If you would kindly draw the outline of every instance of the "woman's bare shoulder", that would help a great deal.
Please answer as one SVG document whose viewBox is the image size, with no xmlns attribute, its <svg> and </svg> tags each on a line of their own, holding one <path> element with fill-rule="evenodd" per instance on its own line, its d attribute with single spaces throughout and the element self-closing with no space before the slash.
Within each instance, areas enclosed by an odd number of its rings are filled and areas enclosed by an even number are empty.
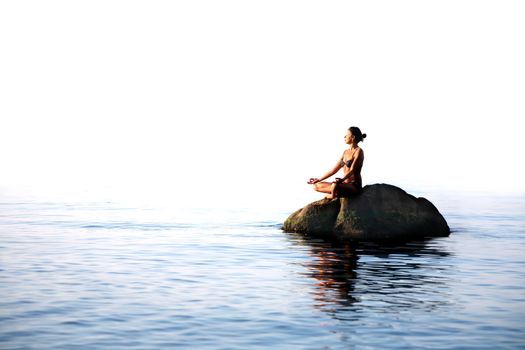
<svg viewBox="0 0 525 350">
<path fill-rule="evenodd" d="M 360 158 L 363 157 L 364 157 L 364 152 L 362 148 L 358 147 L 357 151 L 356 152 L 356 157 Z"/>
</svg>

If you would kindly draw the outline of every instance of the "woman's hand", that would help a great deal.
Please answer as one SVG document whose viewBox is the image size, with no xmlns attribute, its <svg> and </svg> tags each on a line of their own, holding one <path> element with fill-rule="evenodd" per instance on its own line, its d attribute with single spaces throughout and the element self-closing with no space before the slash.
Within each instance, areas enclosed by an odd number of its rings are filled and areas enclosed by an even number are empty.
<svg viewBox="0 0 525 350">
<path fill-rule="evenodd" d="M 314 184 L 319 182 L 321 181 L 317 178 L 310 178 L 308 182 L 306 183 L 310 184 Z"/>
</svg>

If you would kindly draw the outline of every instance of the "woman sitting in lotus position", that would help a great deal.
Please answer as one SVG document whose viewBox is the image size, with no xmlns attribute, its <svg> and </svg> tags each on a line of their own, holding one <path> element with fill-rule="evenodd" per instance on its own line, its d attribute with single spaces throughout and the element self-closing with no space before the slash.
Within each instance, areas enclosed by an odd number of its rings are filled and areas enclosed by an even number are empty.
<svg viewBox="0 0 525 350">
<path fill-rule="evenodd" d="M 310 178 L 307 184 L 312 184 L 315 190 L 327 194 L 325 198 L 330 199 L 341 197 L 346 197 L 360 192 L 362 188 L 361 170 L 364 159 L 364 152 L 358 145 L 367 135 L 362 133 L 358 127 L 350 127 L 344 137 L 345 143 L 349 145 L 348 149 L 344 151 L 341 157 L 333 168 L 320 178 Z M 331 183 L 322 181 L 337 173 L 342 167 L 344 170 L 344 176 L 341 178 L 337 178 Z"/>
</svg>

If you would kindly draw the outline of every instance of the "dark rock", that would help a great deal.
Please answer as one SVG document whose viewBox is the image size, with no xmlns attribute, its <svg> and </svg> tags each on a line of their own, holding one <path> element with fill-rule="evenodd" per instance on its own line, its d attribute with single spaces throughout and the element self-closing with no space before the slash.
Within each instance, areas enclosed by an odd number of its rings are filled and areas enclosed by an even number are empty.
<svg viewBox="0 0 525 350">
<path fill-rule="evenodd" d="M 361 241 L 374 241 L 420 239 L 431 237 L 441 237 L 450 235 L 450 230 L 445 220 L 433 204 L 424 198 L 417 198 L 394 186 L 386 184 L 366 185 L 360 194 L 352 197 L 330 200 L 324 199 L 310 204 L 290 215 L 285 222 L 283 228 L 287 232 L 300 232 L 314 235 L 332 237 L 344 240 Z"/>
</svg>

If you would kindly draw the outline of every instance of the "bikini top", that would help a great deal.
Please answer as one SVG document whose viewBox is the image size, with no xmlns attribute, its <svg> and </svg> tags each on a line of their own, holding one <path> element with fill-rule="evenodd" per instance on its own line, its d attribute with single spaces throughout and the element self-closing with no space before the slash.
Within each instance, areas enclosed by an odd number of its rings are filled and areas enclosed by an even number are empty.
<svg viewBox="0 0 525 350">
<path fill-rule="evenodd" d="M 341 166 L 345 166 L 346 165 L 349 169 L 351 166 L 353 161 L 352 159 L 348 160 L 345 162 L 344 163 L 343 159 L 341 159 Z"/>
<path fill-rule="evenodd" d="M 345 165 L 349 168 L 351 167 L 353 160 L 354 159 L 350 159 L 345 162 L 342 158 L 341 161 L 341 166 L 345 166 Z M 353 156 L 354 155 L 356 151 L 354 151 L 351 156 Z M 344 157 L 344 154 L 343 155 Z"/>
</svg>

